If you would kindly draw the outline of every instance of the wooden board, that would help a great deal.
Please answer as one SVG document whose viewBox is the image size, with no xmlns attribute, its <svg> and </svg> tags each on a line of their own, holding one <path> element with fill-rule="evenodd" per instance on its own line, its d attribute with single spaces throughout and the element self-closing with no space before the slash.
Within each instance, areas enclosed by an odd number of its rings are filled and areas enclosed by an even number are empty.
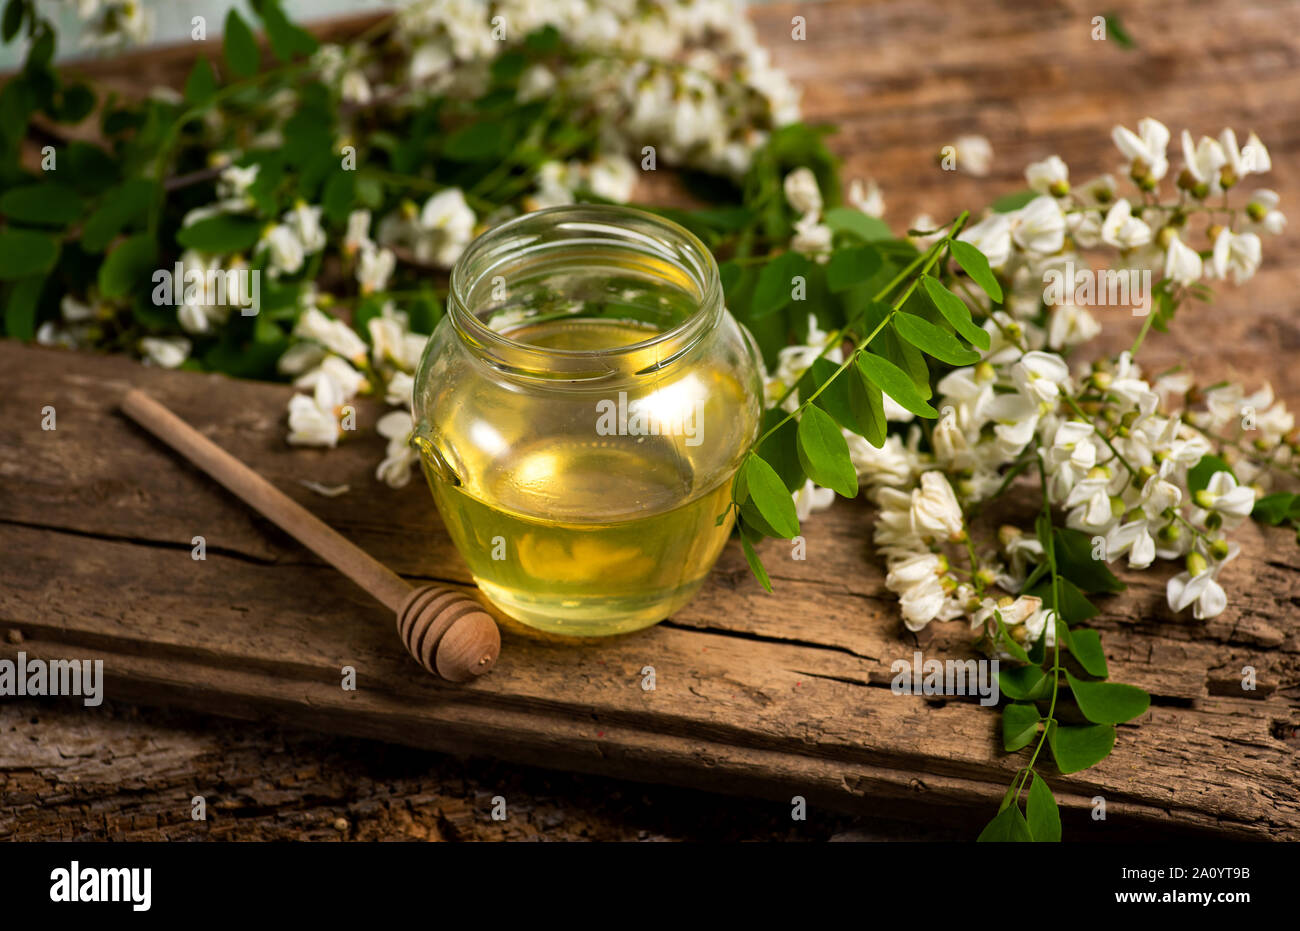
<svg viewBox="0 0 1300 931">
<path fill-rule="evenodd" d="M 914 651 L 867 550 L 870 513 L 849 503 L 809 521 L 807 560 L 783 559 L 774 543 L 768 557 L 778 592 L 764 595 L 732 544 L 703 594 L 672 620 L 647 632 L 597 643 L 568 643 L 508 627 L 498 669 L 470 689 L 443 685 L 424 674 L 401 650 L 387 612 L 114 411 L 127 385 L 140 385 L 404 576 L 468 585 L 470 577 L 441 528 L 427 491 L 415 484 L 398 493 L 372 480 L 380 441 L 363 435 L 380 410 L 361 408 L 362 438 L 331 452 L 292 450 L 282 440 L 286 387 L 141 368 L 127 360 L 1 345 L 0 368 L 25 374 L 7 394 L 0 440 L 1 620 L 22 630 L 23 643 L 4 645 L 6 656 L 104 658 L 108 697 L 248 717 L 271 716 L 301 725 L 441 750 L 485 753 L 546 766 L 783 798 L 804 794 L 812 803 L 862 812 L 985 809 L 996 803 L 1015 764 L 995 750 L 999 716 L 967 700 L 937 701 L 891 693 L 889 665 Z M 1300 579 L 1300 550 L 1249 530 L 1235 571 L 1243 581 L 1232 611 L 1207 624 L 1163 620 L 1162 584 L 1150 577 L 1107 606 L 1103 624 L 1114 675 L 1152 690 L 1157 704 L 1140 722 L 1122 728 L 1117 753 L 1095 770 L 1056 781 L 1067 805 L 1081 810 L 1102 794 L 1114 817 L 1240 834 L 1261 832 L 1300 837 L 1294 731 L 1300 715 L 1281 687 L 1294 684 L 1298 662 L 1293 605 Z M 927 656 L 965 655 L 963 631 L 947 624 L 923 645 Z M 298 483 L 302 477 L 355 489 L 339 498 L 321 498 Z M 1259 669 L 1260 690 L 1246 698 L 1234 684 L 1246 663 Z M 57 410 L 57 430 L 40 430 L 41 408 Z M 356 668 L 358 690 L 343 691 L 340 670 Z M 206 540 L 207 560 L 190 558 L 195 535 Z M 642 690 L 642 668 L 654 666 L 657 689 Z"/>
<path fill-rule="evenodd" d="M 430 681 L 403 655 L 384 611 L 112 411 L 125 387 L 140 383 L 332 524 L 409 578 L 469 583 L 422 487 L 392 493 L 371 478 L 381 447 L 373 434 L 336 452 L 294 451 L 283 444 L 285 388 L 146 370 L 129 362 L 5 346 L 0 359 L 12 382 L 0 405 L 0 625 L 21 629 L 26 642 L 0 645 L 0 654 L 105 658 L 110 697 L 252 718 L 270 716 L 307 727 L 561 768 L 788 799 L 797 793 L 840 810 L 974 824 L 988 815 L 1016 763 L 997 751 L 998 716 L 967 702 L 895 696 L 887 689 L 889 664 L 913 651 L 869 549 L 870 511 L 845 502 L 809 521 L 805 563 L 767 554 L 779 591 L 765 597 L 731 546 L 702 595 L 675 619 L 647 633 L 600 644 L 564 645 L 508 630 L 500 668 L 472 690 L 454 690 Z M 922 208 L 936 217 L 1017 188 L 1023 163 L 1059 151 L 1078 179 L 1115 167 L 1108 126 L 1151 114 L 1198 132 L 1256 128 L 1270 145 L 1284 205 L 1296 202 L 1300 101 L 1297 6 L 1257 2 L 1211 8 L 1166 0 L 1144 4 L 1125 18 L 1144 48 L 1137 56 L 1087 38 L 1090 11 L 1067 4 L 898 3 L 802 5 L 809 41 L 789 40 L 790 6 L 761 7 L 754 14 L 764 40 L 803 88 L 808 117 L 841 123 L 834 145 L 848 160 L 846 174 L 880 179 L 896 228 Z M 1300 838 L 1298 777 L 1300 552 L 1288 534 L 1249 528 L 1240 535 L 1247 550 L 1225 575 L 1233 607 L 1208 624 L 1167 616 L 1161 573 L 1148 573 L 1099 617 L 1115 675 L 1153 691 L 1153 711 L 1121 732 L 1115 755 L 1093 771 L 1054 780 L 1074 820 L 1084 824 L 1092 797 L 1104 796 L 1113 830 Z M 1174 336 L 1152 339 L 1151 364 L 1184 360 L 1211 374 L 1270 378 L 1292 405 L 1300 404 L 1300 372 L 1288 362 L 1300 344 L 1296 234 L 1267 242 L 1265 268 L 1244 290 L 1226 290 L 1214 306 L 1185 310 Z M 988 180 L 940 172 L 930 158 L 938 147 L 969 130 L 991 137 L 997 156 Z M 921 647 L 934 657 L 967 655 L 960 624 L 931 629 Z M 300 478 L 352 484 L 352 494 L 325 500 L 296 484 Z M 1243 665 L 1257 667 L 1261 689 L 1246 697 L 1237 685 Z M 341 665 L 356 666 L 361 688 L 345 694 L 337 683 Z M 1109 346 L 1122 346 L 1133 321 L 1107 321 Z M 58 431 L 38 429 L 45 403 L 59 410 Z M 189 559 L 194 534 L 208 539 L 208 560 Z M 655 665 L 658 689 L 642 691 L 640 669 Z M 292 609 L 306 590 L 320 598 L 311 612 Z"/>
</svg>

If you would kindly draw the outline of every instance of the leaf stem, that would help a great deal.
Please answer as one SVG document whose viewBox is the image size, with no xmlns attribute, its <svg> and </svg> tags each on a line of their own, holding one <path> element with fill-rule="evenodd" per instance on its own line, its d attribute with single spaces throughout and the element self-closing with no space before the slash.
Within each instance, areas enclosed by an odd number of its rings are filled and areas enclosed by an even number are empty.
<svg viewBox="0 0 1300 931">
<path fill-rule="evenodd" d="M 920 280 L 935 264 L 950 239 L 959 233 L 969 216 L 969 212 L 964 212 L 949 225 L 951 231 L 911 263 L 873 297 L 873 302 L 881 299 L 908 274 L 920 266 L 919 274 L 914 275 L 908 286 L 893 303 L 890 311 L 866 337 L 856 343 L 853 350 L 835 372 L 805 398 L 794 411 L 787 414 L 758 438 L 753 447 L 758 448 L 765 440 L 807 406 L 846 369 L 855 361 L 857 357 L 893 318 L 915 290 Z M 817 358 L 821 358 L 842 339 L 843 328 L 833 333 Z M 797 382 L 787 389 L 773 407 L 780 408 L 797 388 Z"/>
<path fill-rule="evenodd" d="M 1052 671 L 1052 692 L 1047 715 L 1044 719 L 1044 725 L 1028 765 L 1019 772 L 1015 785 L 1014 799 L 1018 799 L 1033 769 L 1050 732 L 1058 699 L 1061 669 L 1060 658 L 1060 638 L 1053 629 L 1054 649 Z M 1048 481 L 1044 464 L 1040 455 L 1038 463 L 1042 492 L 1043 505 L 1042 516 L 1048 528 L 1044 549 L 1051 575 L 1052 609 L 1053 614 L 1051 622 L 1054 626 L 1059 620 L 1059 576 L 1054 549 L 1054 538 L 1051 532 L 1051 505 L 1048 493 Z M 1047 632 L 1045 625 L 1043 636 Z"/>
</svg>

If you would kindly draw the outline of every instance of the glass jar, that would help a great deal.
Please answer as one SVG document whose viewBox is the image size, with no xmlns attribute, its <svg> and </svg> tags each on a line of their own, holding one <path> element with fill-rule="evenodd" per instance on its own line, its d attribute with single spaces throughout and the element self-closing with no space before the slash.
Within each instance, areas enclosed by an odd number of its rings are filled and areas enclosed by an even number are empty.
<svg viewBox="0 0 1300 931">
<path fill-rule="evenodd" d="M 730 483 L 760 426 L 762 390 L 758 349 L 749 335 L 725 309 L 716 264 L 706 247 L 686 229 L 652 214 L 624 207 L 580 205 L 538 211 L 504 223 L 473 241 L 452 270 L 448 310 L 426 347 L 414 381 L 415 444 L 447 530 L 486 596 L 507 614 L 532 627 L 572 635 L 607 635 L 639 629 L 660 621 L 684 605 L 702 584 L 731 532 Z"/>
</svg>

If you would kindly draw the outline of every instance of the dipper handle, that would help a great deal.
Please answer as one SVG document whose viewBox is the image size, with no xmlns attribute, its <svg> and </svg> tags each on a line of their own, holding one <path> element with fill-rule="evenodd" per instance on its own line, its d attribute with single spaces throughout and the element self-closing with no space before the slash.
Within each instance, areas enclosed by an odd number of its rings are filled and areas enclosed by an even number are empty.
<svg viewBox="0 0 1300 931">
<path fill-rule="evenodd" d="M 138 388 L 127 392 L 121 407 L 129 417 L 395 612 L 402 641 L 424 669 L 454 683 L 469 680 L 490 670 L 499 653 L 500 637 L 495 623 L 478 602 L 451 588 L 434 584 L 414 589 L 404 580 L 320 520 Z"/>
</svg>

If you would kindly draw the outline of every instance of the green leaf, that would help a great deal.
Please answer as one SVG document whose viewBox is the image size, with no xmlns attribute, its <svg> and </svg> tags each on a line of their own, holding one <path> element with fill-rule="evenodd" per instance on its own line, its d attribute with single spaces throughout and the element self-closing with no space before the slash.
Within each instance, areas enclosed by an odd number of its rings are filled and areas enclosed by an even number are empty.
<svg viewBox="0 0 1300 931">
<path fill-rule="evenodd" d="M 1014 752 L 1023 748 L 1031 742 L 1036 734 L 1041 717 L 1036 707 L 1032 704 L 1013 702 L 1003 708 L 1002 726 L 1004 747 L 1007 752 Z"/>
<path fill-rule="evenodd" d="M 321 201 L 325 216 L 334 222 L 341 223 L 346 221 L 354 202 L 356 190 L 357 172 L 339 169 L 332 174 L 325 185 Z"/>
<path fill-rule="evenodd" d="M 44 275 L 55 265 L 59 252 L 59 241 L 50 235 L 8 227 L 0 230 L 0 280 L 12 280 Z"/>
<path fill-rule="evenodd" d="M 806 285 L 810 265 L 804 255 L 788 250 L 765 264 L 759 273 L 751 304 L 750 319 L 759 319 L 784 308 L 792 299 L 794 277 L 803 277 Z"/>
<path fill-rule="evenodd" d="M 145 214 L 153 200 L 157 187 L 154 181 L 141 178 L 133 178 L 106 193 L 99 206 L 89 217 L 83 227 L 81 245 L 85 251 L 93 253 L 102 251 L 122 229 Z"/>
<path fill-rule="evenodd" d="M 784 411 L 775 408 L 764 411 L 761 436 L 778 423 L 782 424 L 758 447 L 758 455 L 773 467 L 789 492 L 793 492 L 805 485 L 806 477 L 798 454 L 797 421 L 793 419 L 785 420 L 786 415 Z"/>
<path fill-rule="evenodd" d="M 8 0 L 3 13 L 3 24 L 0 30 L 4 43 L 9 43 L 17 34 L 21 27 L 26 11 L 25 0 Z"/>
<path fill-rule="evenodd" d="M 1219 472 L 1227 472 L 1236 478 L 1229 465 L 1222 458 L 1208 454 L 1200 459 L 1197 464 L 1188 471 L 1187 478 L 1188 487 L 1191 495 L 1208 487 L 1209 482 L 1213 475 Z"/>
<path fill-rule="evenodd" d="M 1150 696 L 1142 689 L 1121 683 L 1084 681 L 1077 679 L 1067 671 L 1066 677 L 1077 704 L 1087 719 L 1098 724 L 1117 724 L 1131 720 L 1146 712 L 1150 704 Z"/>
<path fill-rule="evenodd" d="M 446 137 L 442 153 L 447 158 L 458 162 L 471 163 L 502 157 L 508 145 L 508 138 L 501 124 L 490 120 L 484 120 L 455 130 Z"/>
<path fill-rule="evenodd" d="M 18 280 L 11 289 L 4 311 L 4 332 L 8 337 L 26 341 L 34 340 L 36 329 L 35 322 L 39 298 L 47 278 L 34 276 Z"/>
<path fill-rule="evenodd" d="M 256 8 L 262 20 L 274 54 L 281 62 L 288 62 L 296 56 L 309 56 L 316 51 L 318 44 L 312 35 L 289 20 L 281 8 L 280 0 L 260 0 Z"/>
<path fill-rule="evenodd" d="M 782 535 L 771 526 L 758 510 L 754 503 L 752 498 L 746 498 L 739 507 L 742 530 L 747 531 L 751 541 L 756 543 L 764 537 L 777 538 L 782 538 Z"/>
<path fill-rule="evenodd" d="M 1058 614 L 1069 624 L 1076 624 L 1096 616 L 1099 612 L 1079 588 L 1067 578 L 1058 577 L 1059 597 Z M 1051 578 L 1046 578 L 1024 593 L 1041 598 L 1044 605 L 1049 608 L 1053 607 Z"/>
<path fill-rule="evenodd" d="M 892 323 L 899 335 L 914 346 L 941 361 L 956 366 L 964 366 L 971 365 L 979 361 L 981 357 L 979 353 L 962 345 L 954 336 L 917 315 L 906 313 L 900 313 L 894 316 Z"/>
<path fill-rule="evenodd" d="M 915 389 L 922 399 L 928 401 L 933 394 L 927 357 L 918 349 L 900 338 L 892 327 L 886 327 L 877 334 L 868 350 L 888 360 L 909 376 Z"/>
<path fill-rule="evenodd" d="M 1013 803 L 1000 811 L 981 832 L 976 842 L 1030 842 L 1034 839 L 1017 803 Z"/>
<path fill-rule="evenodd" d="M 1048 628 L 1045 623 L 1037 639 L 1032 643 L 1027 651 L 1027 654 L 1031 663 L 1037 665 L 1044 663 L 1046 655 L 1046 641 Z M 1052 681 L 1050 677 L 1046 677 L 1042 688 L 1045 693 L 1046 690 L 1046 684 Z"/>
<path fill-rule="evenodd" d="M 870 383 L 860 368 L 853 366 L 847 372 L 849 397 L 856 421 L 860 426 L 859 432 L 876 448 L 881 448 L 885 441 L 888 426 L 883 406 L 883 395 L 879 388 Z"/>
<path fill-rule="evenodd" d="M 55 35 L 50 26 L 49 21 L 37 19 L 36 24 L 36 32 L 29 49 L 24 67 L 24 72 L 29 79 L 33 77 L 35 73 L 45 71 L 48 67 L 55 51 Z"/>
<path fill-rule="evenodd" d="M 224 254 L 246 251 L 258 242 L 262 226 L 255 218 L 231 214 L 220 214 L 199 221 L 179 230 L 176 235 L 176 240 L 181 246 L 205 253 Z"/>
<path fill-rule="evenodd" d="M 808 369 L 798 383 L 799 398 L 807 398 L 818 392 L 813 403 L 829 414 L 843 427 L 864 436 L 871 427 L 869 420 L 864 421 L 863 416 L 870 417 L 870 412 L 861 411 L 860 405 L 870 403 L 868 398 L 855 399 L 852 386 L 864 384 L 859 374 L 851 368 L 840 372 L 840 367 L 826 358 L 818 358 Z"/>
<path fill-rule="evenodd" d="M 950 246 L 954 259 L 994 302 L 1001 303 L 1003 299 L 1002 289 L 990 267 L 988 260 L 980 250 L 970 243 L 960 240 L 952 240 Z"/>
<path fill-rule="evenodd" d="M 234 74 L 243 78 L 250 77 L 256 73 L 260 65 L 261 55 L 251 30 L 238 11 L 232 8 L 228 13 L 225 22 L 223 41 L 223 54 L 227 65 Z"/>
<path fill-rule="evenodd" d="M 1034 772 L 1026 805 L 1026 812 L 1028 828 L 1035 842 L 1059 842 L 1061 838 L 1061 825 L 1059 808 L 1051 791 L 1041 776 Z"/>
<path fill-rule="evenodd" d="M 1097 724 L 1081 726 L 1060 726 L 1053 724 L 1049 730 L 1048 741 L 1061 774 L 1069 774 L 1089 768 L 1107 757 L 1113 748 L 1116 734 L 1114 724 Z"/>
<path fill-rule="evenodd" d="M 71 188 L 59 182 L 52 181 L 26 185 L 8 190 L 0 199 L 0 212 L 11 221 L 46 226 L 60 227 L 65 226 L 80 217 L 84 206 L 81 197 Z"/>
<path fill-rule="evenodd" d="M 849 234 L 865 242 L 872 242 L 893 239 L 893 235 L 888 225 L 882 220 L 851 207 L 840 206 L 829 209 L 825 212 L 823 220 L 832 231 Z"/>
<path fill-rule="evenodd" d="M 741 539 L 742 547 L 747 561 L 751 570 L 760 583 L 767 592 L 772 592 L 772 586 L 768 574 L 755 549 L 747 537 L 742 534 Z"/>
<path fill-rule="evenodd" d="M 1015 701 L 1034 701 L 1045 696 L 1050 689 L 1051 679 L 1036 664 L 1007 668 L 999 667 L 998 675 L 1000 691 Z"/>
<path fill-rule="evenodd" d="M 799 522 L 791 494 L 771 465 L 754 453 L 747 457 L 745 464 L 746 474 L 745 479 L 750 498 L 757 510 L 779 537 L 789 540 L 799 533 Z"/>
<path fill-rule="evenodd" d="M 155 240 L 147 234 L 137 234 L 118 245 L 107 257 L 99 269 L 98 284 L 101 295 L 110 298 L 125 297 L 143 280 L 148 277 L 156 262 L 157 250 Z"/>
<path fill-rule="evenodd" d="M 882 260 L 879 252 L 874 246 L 865 245 L 833 251 L 826 269 L 828 288 L 833 293 L 838 293 L 869 280 L 881 266 Z"/>
<path fill-rule="evenodd" d="M 184 98 L 190 106 L 199 106 L 205 104 L 211 100 L 217 89 L 216 77 L 209 61 L 204 57 L 200 56 L 195 62 L 186 81 L 184 88 Z"/>
<path fill-rule="evenodd" d="M 551 54 L 558 50 L 561 44 L 561 35 L 555 26 L 548 24 L 529 33 L 524 40 L 524 47 L 536 54 Z"/>
<path fill-rule="evenodd" d="M 1257 500 L 1252 511 L 1252 517 L 1257 521 L 1274 526 L 1279 526 L 1288 518 L 1297 498 L 1295 494 L 1284 492 L 1279 492 L 1262 497 Z"/>
<path fill-rule="evenodd" d="M 1105 679 L 1109 674 L 1104 650 L 1101 644 L 1099 633 L 1094 629 L 1072 629 L 1070 636 L 1069 651 L 1088 674 Z"/>
<path fill-rule="evenodd" d="M 89 115 L 94 108 L 97 99 L 90 86 L 82 82 L 63 87 L 61 92 L 55 117 L 60 122 L 74 124 L 79 122 Z"/>
<path fill-rule="evenodd" d="M 990 208 L 996 213 L 1010 213 L 1026 205 L 1038 196 L 1038 192 L 1028 189 L 1003 196 L 994 201 Z"/>
<path fill-rule="evenodd" d="M 987 332 L 974 324 L 969 309 L 963 300 L 944 286 L 940 281 L 928 274 L 922 277 L 923 286 L 931 300 L 944 318 L 963 337 L 973 345 L 983 350 L 989 350 L 991 343 L 991 338 Z"/>
<path fill-rule="evenodd" d="M 1126 585 L 1113 574 L 1103 560 L 1094 559 L 1092 555 L 1092 537 L 1084 532 L 1065 527 L 1055 527 L 1053 531 L 1055 555 L 1059 573 L 1077 585 L 1082 591 L 1090 593 L 1119 592 L 1126 590 Z"/>
<path fill-rule="evenodd" d="M 76 140 L 68 146 L 63 156 L 67 166 L 71 168 L 71 184 L 84 195 L 101 194 L 115 184 L 120 176 L 118 164 L 99 146 Z"/>
<path fill-rule="evenodd" d="M 804 407 L 797 429 L 798 449 L 801 464 L 808 475 L 816 484 L 833 489 L 842 496 L 850 498 L 857 496 L 858 481 L 841 428 L 829 414 L 814 404 Z"/>
<path fill-rule="evenodd" d="M 1119 47 L 1126 50 L 1131 50 L 1137 47 L 1137 43 L 1127 31 L 1116 13 L 1106 13 L 1104 19 L 1106 30 L 1106 35 L 1114 40 Z"/>
<path fill-rule="evenodd" d="M 938 412 L 922 398 L 910 376 L 891 362 L 871 352 L 863 351 L 858 353 L 857 363 L 864 376 L 906 409 L 920 417 L 933 418 L 938 417 Z"/>
</svg>

